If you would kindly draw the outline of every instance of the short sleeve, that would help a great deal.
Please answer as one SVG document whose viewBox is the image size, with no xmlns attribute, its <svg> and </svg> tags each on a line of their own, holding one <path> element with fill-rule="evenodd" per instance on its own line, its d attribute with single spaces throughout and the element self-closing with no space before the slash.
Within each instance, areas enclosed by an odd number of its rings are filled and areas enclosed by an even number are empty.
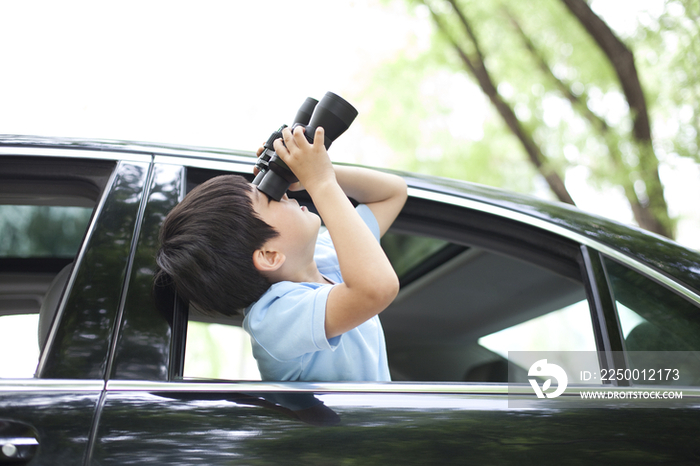
<svg viewBox="0 0 700 466">
<path fill-rule="evenodd" d="M 332 286 L 305 283 L 281 282 L 276 284 L 256 303 L 248 314 L 244 327 L 259 346 L 274 359 L 280 361 L 295 359 L 305 354 L 323 350 L 333 350 L 337 344 L 337 338 L 329 343 L 325 333 L 325 316 L 326 302 Z"/>
<path fill-rule="evenodd" d="M 371 210 L 366 204 L 361 204 L 356 207 L 356 210 L 365 223 L 378 241 L 380 240 L 380 231 L 378 223 L 375 216 Z"/>
</svg>

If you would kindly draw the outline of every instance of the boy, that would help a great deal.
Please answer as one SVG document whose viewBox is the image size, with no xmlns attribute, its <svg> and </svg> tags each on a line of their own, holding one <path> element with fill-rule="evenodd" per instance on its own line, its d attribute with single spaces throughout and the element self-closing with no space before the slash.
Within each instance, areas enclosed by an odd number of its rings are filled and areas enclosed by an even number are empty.
<svg viewBox="0 0 700 466">
<path fill-rule="evenodd" d="M 306 188 L 330 233 L 319 236 L 320 218 L 285 195 L 280 202 L 272 201 L 252 185 L 247 184 L 248 203 L 244 198 L 236 207 L 232 196 L 217 197 L 216 191 L 231 189 L 230 185 L 211 180 L 193 191 L 168 215 L 161 231 L 162 247 L 157 259 L 158 264 L 182 296 L 204 309 L 230 314 L 231 308 L 246 306 L 243 327 L 251 336 L 254 354 L 264 380 L 298 380 L 317 381 L 360 380 L 385 381 L 390 379 L 382 328 L 377 315 L 391 303 L 398 292 L 398 280 L 377 239 L 390 227 L 406 201 L 406 184 L 400 177 L 360 168 L 333 167 L 323 144 L 323 128 L 317 128 L 313 144 L 308 143 L 300 126 L 293 133 L 288 128 L 283 131 L 283 138 L 274 142 L 274 149 L 300 180 L 292 189 Z M 351 205 L 348 195 L 362 204 L 356 209 Z M 224 209 L 221 215 L 211 213 Z"/>
</svg>

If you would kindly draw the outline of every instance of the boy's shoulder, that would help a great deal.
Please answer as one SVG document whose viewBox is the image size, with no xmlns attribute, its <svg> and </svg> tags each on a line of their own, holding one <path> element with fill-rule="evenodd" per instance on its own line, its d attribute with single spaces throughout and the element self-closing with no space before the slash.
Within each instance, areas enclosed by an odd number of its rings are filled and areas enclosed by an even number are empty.
<svg viewBox="0 0 700 466">
<path fill-rule="evenodd" d="M 313 305 L 320 299 L 330 291 L 331 284 L 327 284 L 306 282 L 280 281 L 274 284 L 255 302 L 246 308 L 244 313 L 246 317 L 252 314 L 258 314 L 259 318 L 263 317 L 261 313 L 266 314 L 270 309 L 276 313 L 289 311 L 294 308 L 298 310 L 300 307 Z M 330 288 L 325 291 L 324 288 Z"/>
<path fill-rule="evenodd" d="M 253 341 L 276 359 L 282 360 L 300 351 L 301 354 L 327 348 L 329 344 L 325 335 L 325 313 L 326 303 L 332 284 L 284 281 L 273 284 L 262 297 L 246 309 L 242 327 L 252 336 Z M 293 336 L 293 338 L 282 338 L 285 336 Z"/>
</svg>

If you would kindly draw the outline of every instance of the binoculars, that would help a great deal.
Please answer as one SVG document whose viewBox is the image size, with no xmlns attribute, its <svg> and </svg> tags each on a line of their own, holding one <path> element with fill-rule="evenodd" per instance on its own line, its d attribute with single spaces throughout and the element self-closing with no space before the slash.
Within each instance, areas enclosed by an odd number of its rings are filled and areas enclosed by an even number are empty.
<svg viewBox="0 0 700 466">
<path fill-rule="evenodd" d="M 299 109 L 295 117 L 292 130 L 298 126 L 305 126 L 305 138 L 313 144 L 316 128 L 320 126 L 324 128 L 325 133 L 324 144 L 327 150 L 338 136 L 345 132 L 359 112 L 344 99 L 333 93 L 327 92 L 320 102 L 310 97 L 306 99 Z M 275 140 L 282 137 L 282 130 L 288 126 L 283 124 L 277 131 L 273 132 L 264 145 L 264 150 L 255 162 L 259 172 L 253 181 L 253 185 L 272 199 L 279 201 L 288 189 L 291 184 L 298 181 L 296 177 L 280 157 L 274 151 L 273 144 Z"/>
</svg>

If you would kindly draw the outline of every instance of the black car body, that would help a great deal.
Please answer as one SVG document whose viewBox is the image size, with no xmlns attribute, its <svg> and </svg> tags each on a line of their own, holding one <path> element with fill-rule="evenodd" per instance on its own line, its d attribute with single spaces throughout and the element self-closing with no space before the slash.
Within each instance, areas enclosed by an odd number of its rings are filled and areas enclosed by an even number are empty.
<svg viewBox="0 0 700 466">
<path fill-rule="evenodd" d="M 35 316 L 37 359 L 26 376 L 0 374 L 0 463 L 44 465 L 171 464 L 592 464 L 700 464 L 700 254 L 663 238 L 561 205 L 491 188 L 450 180 L 403 174 L 409 185 L 409 201 L 382 243 L 400 276 L 402 289 L 395 303 L 382 314 L 393 381 L 388 383 L 273 382 L 229 377 L 220 379 L 188 373 L 188 347 L 196 325 L 241 326 L 240 318 L 210 318 L 173 296 L 165 296 L 165 312 L 156 305 L 152 286 L 158 229 L 165 215 L 192 187 L 220 173 L 252 175 L 253 154 L 221 150 L 106 141 L 0 136 L 0 206 L 25 219 L 4 224 L 16 237 L 0 237 L 0 331 L 13 315 Z M 507 351 L 589 352 L 596 355 L 594 380 L 572 380 L 562 397 L 537 398 L 527 368 L 513 363 Z M 582 401 L 583 392 L 611 394 L 596 400 Z M 0 353 L 1 360 L 17 359 L 19 350 Z M 56 222 L 52 215 L 66 207 L 73 209 Z M 647 377 L 641 370 L 676 370 Z M 672 398 L 657 399 L 656 393 L 673 393 Z M 662 362 L 645 359 L 664 354 Z M 222 356 L 218 351 L 199 359 Z M 301 192 L 299 202 L 310 202 Z"/>
</svg>

